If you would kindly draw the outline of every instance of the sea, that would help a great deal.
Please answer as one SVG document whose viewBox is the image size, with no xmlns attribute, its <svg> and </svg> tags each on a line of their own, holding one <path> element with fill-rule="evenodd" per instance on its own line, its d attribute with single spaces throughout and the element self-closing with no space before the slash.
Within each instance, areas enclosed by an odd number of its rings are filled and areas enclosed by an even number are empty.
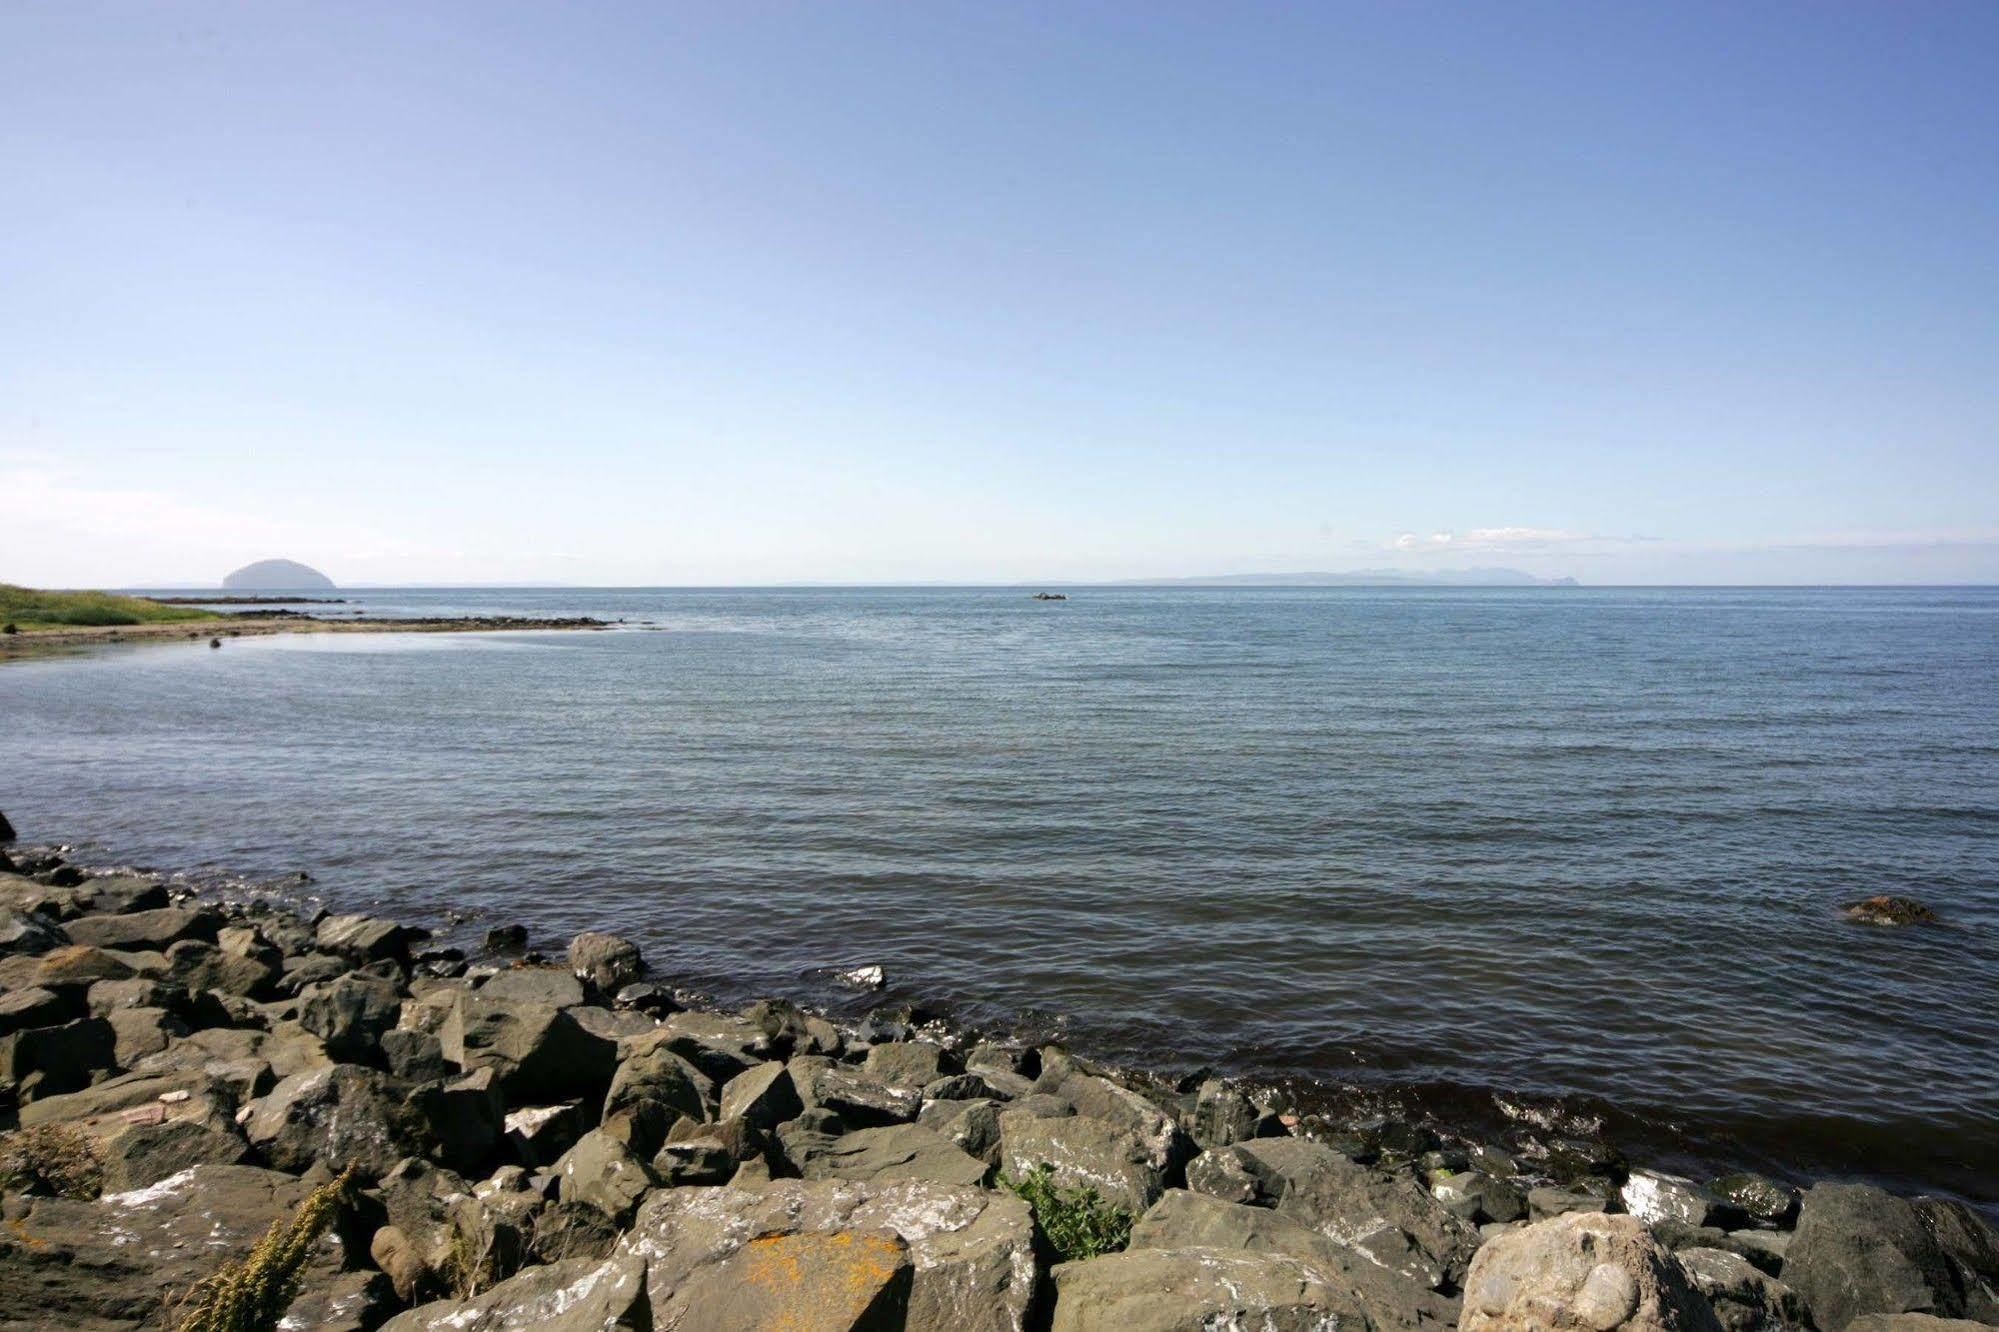
<svg viewBox="0 0 1999 1332">
<path fill-rule="evenodd" d="M 86 860 L 147 866 L 240 891 L 263 886 L 433 925 L 448 939 L 519 921 L 550 951 L 585 927 L 628 934 L 667 981 L 727 1000 L 777 994 L 840 1009 L 912 1004 L 985 1028 L 1058 1038 L 1097 1058 L 1191 1076 L 1207 1068 L 1272 1086 L 1301 1105 L 1369 1105 L 1507 1132 L 1603 1131 L 1635 1160 L 1698 1172 L 1739 1166 L 1999 1200 L 1999 589 L 1071 588 L 1060 602 L 1017 587 L 768 589 L 453 589 L 341 591 L 338 615 L 591 615 L 614 623 L 606 632 L 285 636 L 107 646 L 0 663 L 0 804 L 26 840 L 72 842 Z M 1920 898 L 1940 923 L 1892 929 L 1847 922 L 1842 905 L 1882 892 Z M 882 966 L 884 990 L 856 992 L 839 973 Z"/>
</svg>

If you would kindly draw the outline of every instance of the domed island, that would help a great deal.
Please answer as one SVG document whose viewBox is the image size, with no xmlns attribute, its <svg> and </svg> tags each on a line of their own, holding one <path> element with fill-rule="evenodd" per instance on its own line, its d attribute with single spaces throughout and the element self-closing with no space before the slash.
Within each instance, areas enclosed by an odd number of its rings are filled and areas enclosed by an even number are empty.
<svg viewBox="0 0 1999 1332">
<path fill-rule="evenodd" d="M 234 571 L 224 578 L 222 588 L 232 591 L 326 591 L 335 589 L 334 583 L 325 575 L 303 564 L 283 559 L 270 559 L 256 562 Z"/>
</svg>

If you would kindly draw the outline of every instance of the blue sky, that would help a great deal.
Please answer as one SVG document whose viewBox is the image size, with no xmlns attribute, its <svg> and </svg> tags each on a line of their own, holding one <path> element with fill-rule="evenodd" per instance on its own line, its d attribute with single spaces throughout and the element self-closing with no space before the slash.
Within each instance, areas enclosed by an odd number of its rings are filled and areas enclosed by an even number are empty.
<svg viewBox="0 0 1999 1332">
<path fill-rule="evenodd" d="M 1115 578 L 1263 570 L 1506 566 L 1600 582 L 1999 581 L 1999 6 L 1988 3 L 1800 4 L 130 4 L 17 2 L 0 10 L 0 579 L 54 585 L 209 581 L 254 557 L 292 556 L 345 581 L 691 583 Z"/>
</svg>

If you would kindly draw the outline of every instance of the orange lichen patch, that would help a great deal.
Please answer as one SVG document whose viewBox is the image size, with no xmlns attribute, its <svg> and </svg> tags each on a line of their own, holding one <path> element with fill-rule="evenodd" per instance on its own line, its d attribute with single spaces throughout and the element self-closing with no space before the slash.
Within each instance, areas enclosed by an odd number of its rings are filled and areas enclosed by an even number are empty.
<svg viewBox="0 0 1999 1332">
<path fill-rule="evenodd" d="M 842 1231 L 788 1235 L 763 1235 L 751 1240 L 743 1250 L 740 1271 L 744 1285 L 759 1288 L 772 1297 L 764 1325 L 772 1332 L 813 1332 L 818 1329 L 851 1327 L 861 1320 L 906 1264 L 907 1245 L 894 1235 Z"/>
<path fill-rule="evenodd" d="M 33 1235 L 27 1231 L 24 1220 L 19 1217 L 7 1221 L 7 1226 L 17 1242 L 35 1250 L 47 1249 L 49 1241 Z"/>
</svg>

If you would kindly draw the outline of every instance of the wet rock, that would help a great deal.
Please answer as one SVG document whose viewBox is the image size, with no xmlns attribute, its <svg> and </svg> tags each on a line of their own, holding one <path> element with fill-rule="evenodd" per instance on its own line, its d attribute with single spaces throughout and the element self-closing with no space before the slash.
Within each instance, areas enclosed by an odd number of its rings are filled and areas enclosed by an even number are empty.
<svg viewBox="0 0 1999 1332">
<path fill-rule="evenodd" d="M 1186 1134 L 1202 1149 L 1228 1146 L 1238 1142 L 1273 1134 L 1276 1128 L 1242 1092 L 1217 1079 L 1210 1079 L 1199 1085 L 1184 1123 Z"/>
<path fill-rule="evenodd" d="M 528 929 L 517 922 L 489 928 L 485 933 L 484 944 L 488 950 L 512 953 L 525 951 L 528 941 Z"/>
<path fill-rule="evenodd" d="M 545 1103 L 600 1093 L 617 1071 L 617 1045 L 584 1030 L 566 1011 L 541 1005 L 517 1004 L 459 991 L 452 995 L 436 1034 L 446 1059 L 469 1071 L 488 1066 L 494 1070 L 509 1101 L 520 1103 Z"/>
<path fill-rule="evenodd" d="M 405 1157 L 424 1155 L 433 1142 L 421 1108 L 411 1103 L 411 1088 L 383 1072 L 346 1063 L 283 1078 L 267 1095 L 247 1105 L 243 1125 L 247 1138 L 264 1160 L 279 1169 L 302 1175 L 320 1160 L 355 1166 L 365 1177 L 378 1178 Z"/>
<path fill-rule="evenodd" d="M 1810 1327 L 1809 1316 L 1803 1300 L 1788 1286 L 1761 1272 L 1739 1255 L 1723 1250 L 1697 1247 L 1679 1250 L 1675 1257 L 1694 1286 L 1708 1300 L 1718 1321 L 1727 1332 L 1772 1332 L 1776 1329 Z"/>
<path fill-rule="evenodd" d="M 395 984 L 356 972 L 301 992 L 297 1019 L 304 1029 L 319 1037 L 335 1060 L 372 1063 L 382 1058 L 381 1041 L 398 1023 L 403 1002 Z"/>
<path fill-rule="evenodd" d="M 557 1161 L 555 1170 L 560 1181 L 560 1201 L 591 1205 L 620 1226 L 628 1225 L 642 1198 L 659 1184 L 648 1165 L 619 1140 L 600 1130 L 591 1130 Z"/>
<path fill-rule="evenodd" d="M 758 1237 L 813 1241 L 797 1255 L 808 1264 L 820 1253 L 853 1252 L 863 1236 L 891 1236 L 908 1250 L 906 1314 L 886 1325 L 921 1332 L 1017 1332 L 1033 1305 L 1037 1280 L 1032 1254 L 1032 1224 L 1024 1203 L 1008 1195 L 915 1182 L 872 1184 L 827 1180 L 777 1180 L 752 1188 L 725 1187 L 666 1190 L 648 1198 L 620 1251 L 646 1256 L 655 1327 L 707 1327 L 760 1326 L 719 1320 L 732 1306 L 716 1300 L 769 1260 L 756 1258 Z M 773 1274 L 775 1288 L 793 1294 L 786 1307 L 806 1312 L 798 1300 L 808 1288 Z"/>
<path fill-rule="evenodd" d="M 1820 1328 L 1841 1328 L 1863 1315 L 1920 1312 L 1955 1318 L 1963 1312 L 1947 1258 L 1913 1206 L 1875 1187 L 1857 1184 L 1820 1183 L 1804 1192 L 1797 1228 L 1783 1267 L 1785 1281 L 1804 1298 Z"/>
<path fill-rule="evenodd" d="M 1557 1216 L 1575 1213 L 1602 1213 L 1608 1210 L 1608 1201 L 1600 1196 L 1548 1186 L 1529 1189 L 1526 1195 L 1529 1219 L 1536 1222 Z"/>
<path fill-rule="evenodd" d="M 1464 1171 L 1436 1181 L 1431 1188 L 1432 1195 L 1452 1213 L 1475 1224 L 1506 1223 L 1522 1219 L 1528 1214 L 1525 1195 L 1513 1185 L 1477 1171 Z"/>
<path fill-rule="evenodd" d="M 318 923 L 315 933 L 315 947 L 319 952 L 335 954 L 361 964 L 385 960 L 407 965 L 409 945 L 419 934 L 397 923 L 359 914 L 330 915 Z"/>
<path fill-rule="evenodd" d="M 1259 1200 L 1361 1253 L 1405 1279 L 1430 1288 L 1459 1284 L 1478 1237 L 1470 1225 L 1453 1215 L 1412 1178 L 1363 1168 L 1324 1145 L 1288 1138 L 1258 1140 L 1228 1148 L 1257 1180 Z"/>
<path fill-rule="evenodd" d="M 1736 1209 L 1730 1208 L 1719 1198 L 1690 1179 L 1643 1168 L 1630 1171 L 1619 1195 L 1626 1212 L 1648 1223 L 1674 1222 L 1691 1227 L 1705 1227 L 1713 1224 L 1744 1223 L 1747 1218 Z"/>
<path fill-rule="evenodd" d="M 1793 1238 L 1793 1232 L 1755 1229 L 1730 1231 L 1731 1250 L 1740 1254 L 1759 1269 L 1770 1275 L 1781 1275 L 1783 1264 Z"/>
<path fill-rule="evenodd" d="M 887 1180 L 923 1180 L 946 1185 L 978 1187 L 991 1171 L 987 1163 L 965 1152 L 938 1133 L 914 1123 L 854 1131 L 837 1137 L 802 1163 L 801 1174 L 808 1179 L 832 1178 L 862 1181 Z"/>
<path fill-rule="evenodd" d="M 54 920 L 36 913 L 28 913 L 10 910 L 0 910 L 0 956 L 38 955 L 70 943 L 72 938 Z"/>
<path fill-rule="evenodd" d="M 1963 1317 L 1999 1325 L 1999 1235 L 1984 1215 L 1961 1202 L 1935 1198 L 1916 1198 L 1912 1205 L 1953 1269 L 1956 1285 L 1962 1296 Z"/>
<path fill-rule="evenodd" d="M 554 967 L 517 966 L 503 969 L 488 979 L 479 992 L 483 997 L 562 1008 L 582 1005 L 586 999 L 582 983 L 573 973 Z"/>
<path fill-rule="evenodd" d="M 542 1332 L 649 1332 L 653 1325 L 647 1305 L 643 1263 L 636 1259 L 605 1259 L 575 1258 L 526 1269 L 489 1290 L 464 1301 L 437 1301 L 406 1311 L 383 1325 L 382 1332 L 517 1332 L 524 1328 Z"/>
<path fill-rule="evenodd" d="M 1753 1219 L 1774 1226 L 1788 1226 L 1795 1220 L 1800 1200 L 1799 1190 L 1758 1174 L 1741 1172 L 1714 1179 L 1708 1186 L 1709 1191 Z"/>
<path fill-rule="evenodd" d="M 11 843 L 17 839 L 17 833 L 15 828 L 2 812 L 0 812 L 0 843 Z"/>
<path fill-rule="evenodd" d="M 1352 1325 L 1363 1326 L 1346 1294 L 1329 1283 L 1326 1275 L 1306 1262 L 1286 1254 L 1191 1248 L 1134 1250 L 1056 1266 L 1052 1274 L 1057 1289 L 1051 1332 L 1203 1332 L 1207 1329 L 1254 1328 L 1261 1332 L 1313 1332 Z"/>
<path fill-rule="evenodd" d="M 1614 1332 L 1716 1332 L 1716 1318 L 1676 1261 L 1657 1244 L 1636 1217 L 1574 1213 L 1542 1221 L 1494 1239 L 1478 1249 L 1465 1281 L 1460 1332 Z"/>
<path fill-rule="evenodd" d="M 744 1118 L 768 1131 L 802 1113 L 804 1108 L 787 1065 L 777 1061 L 768 1061 L 744 1072 L 729 1080 L 721 1091 L 719 1113 L 722 1118 Z"/>
<path fill-rule="evenodd" d="M 682 1007 L 665 987 L 645 982 L 623 986 L 615 994 L 613 1001 L 617 1008 L 656 1016 L 680 1011 Z"/>
<path fill-rule="evenodd" d="M 1841 909 L 1846 919 L 1859 923 L 1888 926 L 1900 926 L 1934 922 L 1937 918 L 1936 913 L 1923 903 L 1906 897 L 1887 895 L 1876 895 L 1847 905 Z"/>
<path fill-rule="evenodd" d="M 1168 1191 L 1133 1225 L 1130 1249 L 1204 1249 L 1284 1254 L 1302 1260 L 1320 1274 L 1320 1280 L 1349 1298 L 1337 1308 L 1344 1314 L 1364 1313 L 1367 1325 L 1377 1329 L 1445 1329 L 1457 1323 L 1458 1302 L 1394 1275 L 1364 1256 L 1293 1219 L 1264 1207 L 1248 1206 L 1178 1189 Z"/>
<path fill-rule="evenodd" d="M 575 937 L 570 943 L 567 954 L 568 966 L 575 974 L 606 994 L 614 994 L 620 989 L 641 979 L 646 969 L 639 947 L 620 937 L 606 933 L 586 932 Z"/>
<path fill-rule="evenodd" d="M 213 945 L 222 923 L 222 917 L 211 909 L 166 907 L 147 911 L 81 917 L 66 926 L 71 940 L 79 944 L 108 949 L 137 949 L 163 952 L 182 940 L 197 940 Z"/>
</svg>

